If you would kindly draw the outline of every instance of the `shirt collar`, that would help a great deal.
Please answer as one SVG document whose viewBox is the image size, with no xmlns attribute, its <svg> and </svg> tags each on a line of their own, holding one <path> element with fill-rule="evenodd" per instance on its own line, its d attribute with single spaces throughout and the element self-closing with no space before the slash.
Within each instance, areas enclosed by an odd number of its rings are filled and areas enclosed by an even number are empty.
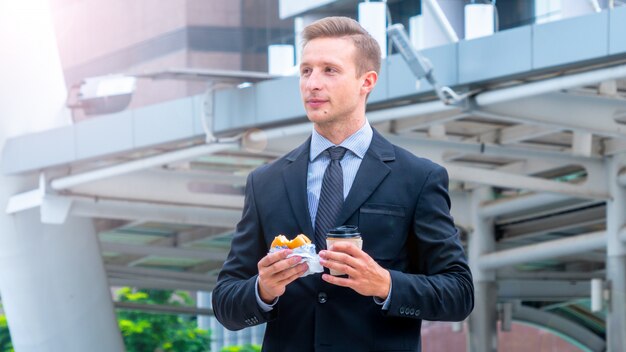
<svg viewBox="0 0 626 352">
<path fill-rule="evenodd" d="M 366 120 L 363 126 L 357 131 L 342 142 L 339 146 L 344 147 L 360 158 L 362 159 L 367 151 L 371 142 L 373 135 L 373 131 L 368 121 Z M 310 161 L 314 160 L 324 151 L 328 148 L 334 146 L 334 144 L 320 134 L 313 128 L 310 150 Z"/>
</svg>

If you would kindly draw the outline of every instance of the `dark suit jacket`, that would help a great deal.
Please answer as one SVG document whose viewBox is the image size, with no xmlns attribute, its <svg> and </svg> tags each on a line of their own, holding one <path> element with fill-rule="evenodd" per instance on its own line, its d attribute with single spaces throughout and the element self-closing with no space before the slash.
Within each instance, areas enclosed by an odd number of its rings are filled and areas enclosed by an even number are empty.
<svg viewBox="0 0 626 352">
<path fill-rule="evenodd" d="M 457 231 L 449 214 L 448 178 L 445 169 L 393 145 L 374 130 L 374 136 L 336 223 L 358 225 L 363 237 L 363 250 L 391 273 L 392 291 L 389 309 L 385 311 L 370 297 L 364 297 L 350 289 L 327 284 L 318 273 L 299 279 L 289 285 L 272 311 L 266 314 L 258 306 L 255 295 L 258 261 L 265 256 L 274 237 L 285 233 L 290 239 L 301 232 L 313 239 L 314 233 L 307 208 L 307 175 L 310 140 L 279 160 L 255 170 L 248 178 L 242 219 L 237 226 L 230 253 L 222 269 L 212 296 L 215 316 L 228 329 L 235 330 L 267 322 L 263 349 L 267 351 L 417 351 L 421 350 L 420 331 L 422 319 L 434 321 L 461 321 L 472 311 L 474 299 L 472 278 Z"/>
</svg>

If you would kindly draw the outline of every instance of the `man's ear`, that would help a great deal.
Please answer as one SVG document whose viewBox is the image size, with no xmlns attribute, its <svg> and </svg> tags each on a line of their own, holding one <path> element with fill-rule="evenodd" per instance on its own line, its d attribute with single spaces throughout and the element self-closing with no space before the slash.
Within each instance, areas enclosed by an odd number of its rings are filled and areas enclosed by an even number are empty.
<svg viewBox="0 0 626 352">
<path fill-rule="evenodd" d="M 363 83 L 361 88 L 363 92 L 363 93 L 368 94 L 373 90 L 376 84 L 378 79 L 378 74 L 374 71 L 367 71 L 363 76 Z"/>
</svg>

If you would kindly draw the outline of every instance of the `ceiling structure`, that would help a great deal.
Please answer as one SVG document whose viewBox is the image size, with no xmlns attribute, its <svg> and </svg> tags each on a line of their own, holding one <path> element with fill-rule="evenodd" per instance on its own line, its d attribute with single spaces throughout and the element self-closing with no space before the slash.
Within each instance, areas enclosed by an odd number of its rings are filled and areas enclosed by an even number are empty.
<svg viewBox="0 0 626 352">
<path fill-rule="evenodd" d="M 582 98 L 600 107 L 626 106 L 626 80 L 612 80 L 543 94 L 523 103 L 518 100 L 498 106 L 498 114 L 510 113 L 501 118 L 493 112 L 467 111 L 457 108 L 444 114 L 439 112 L 374 123 L 375 127 L 394 143 L 415 153 L 444 163 L 451 172 L 451 193 L 453 197 L 453 211 L 459 228 L 469 231 L 466 191 L 495 182 L 494 200 L 484 206 L 503 209 L 495 219 L 498 251 L 605 230 L 605 205 L 602 198 L 607 191 L 600 186 L 590 190 L 584 186 L 593 171 L 601 181 L 605 176 L 601 163 L 602 157 L 626 150 L 626 138 L 620 138 L 619 132 L 587 130 L 569 125 L 547 127 L 540 123 L 534 124 L 512 114 L 522 112 L 524 105 L 532 106 L 529 118 L 544 121 L 541 117 L 553 113 L 550 105 L 576 105 Z M 127 285 L 158 288 L 175 288 L 210 291 L 229 248 L 229 242 L 243 205 L 243 189 L 246 177 L 254 168 L 272 161 L 305 140 L 310 130 L 309 124 L 298 124 L 266 130 L 263 150 L 253 149 L 245 138 L 216 153 L 160 164 L 138 171 L 78 184 L 58 191 L 58 196 L 74 199 L 72 215 L 95 217 L 103 255 L 112 285 Z M 604 276 L 604 248 L 591 252 L 523 263 L 498 270 L 498 278 L 505 279 L 587 280 Z M 121 165 L 164 153 L 192 148 L 205 142 L 201 138 L 120 155 L 107 159 L 69 165 L 74 175 Z M 454 173 L 458 170 L 489 171 L 480 183 L 471 176 Z M 506 175 L 525 177 L 519 187 L 507 186 Z M 549 299 L 581 298 L 581 289 Z M 522 201 L 531 202 L 515 211 L 507 211 L 506 205 Z M 499 85 L 525 86 L 526 82 L 512 81 Z M 371 113 L 383 113 L 395 106 L 386 106 Z M 283 131 L 283 137 L 273 137 L 273 131 Z M 540 192 L 554 185 L 555 192 Z M 535 180 L 550 183 L 534 185 Z M 558 185 L 571 186 L 561 190 Z M 485 93 L 493 88 L 484 86 Z M 546 111 L 538 110 L 542 103 Z"/>
</svg>

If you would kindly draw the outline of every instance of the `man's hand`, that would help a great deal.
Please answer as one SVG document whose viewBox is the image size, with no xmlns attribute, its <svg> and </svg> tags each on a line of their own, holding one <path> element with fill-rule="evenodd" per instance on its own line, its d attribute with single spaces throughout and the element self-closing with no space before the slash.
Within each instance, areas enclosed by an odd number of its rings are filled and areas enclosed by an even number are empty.
<svg viewBox="0 0 626 352">
<path fill-rule="evenodd" d="M 351 288 L 358 293 L 365 296 L 374 296 L 384 300 L 388 297 L 391 281 L 390 272 L 383 268 L 366 253 L 352 243 L 346 242 L 336 242 L 327 250 L 319 251 L 320 263 L 325 267 L 346 273 L 348 277 L 338 277 L 326 274 L 322 274 L 322 279 L 332 284 Z"/>
<path fill-rule="evenodd" d="M 306 263 L 295 265 L 301 261 L 301 257 L 297 256 L 286 258 L 293 251 L 286 249 L 273 253 L 269 254 L 262 258 L 258 263 L 259 281 L 259 293 L 260 297 L 265 303 L 270 304 L 278 297 L 284 294 L 287 285 L 301 276 L 309 268 Z"/>
</svg>

